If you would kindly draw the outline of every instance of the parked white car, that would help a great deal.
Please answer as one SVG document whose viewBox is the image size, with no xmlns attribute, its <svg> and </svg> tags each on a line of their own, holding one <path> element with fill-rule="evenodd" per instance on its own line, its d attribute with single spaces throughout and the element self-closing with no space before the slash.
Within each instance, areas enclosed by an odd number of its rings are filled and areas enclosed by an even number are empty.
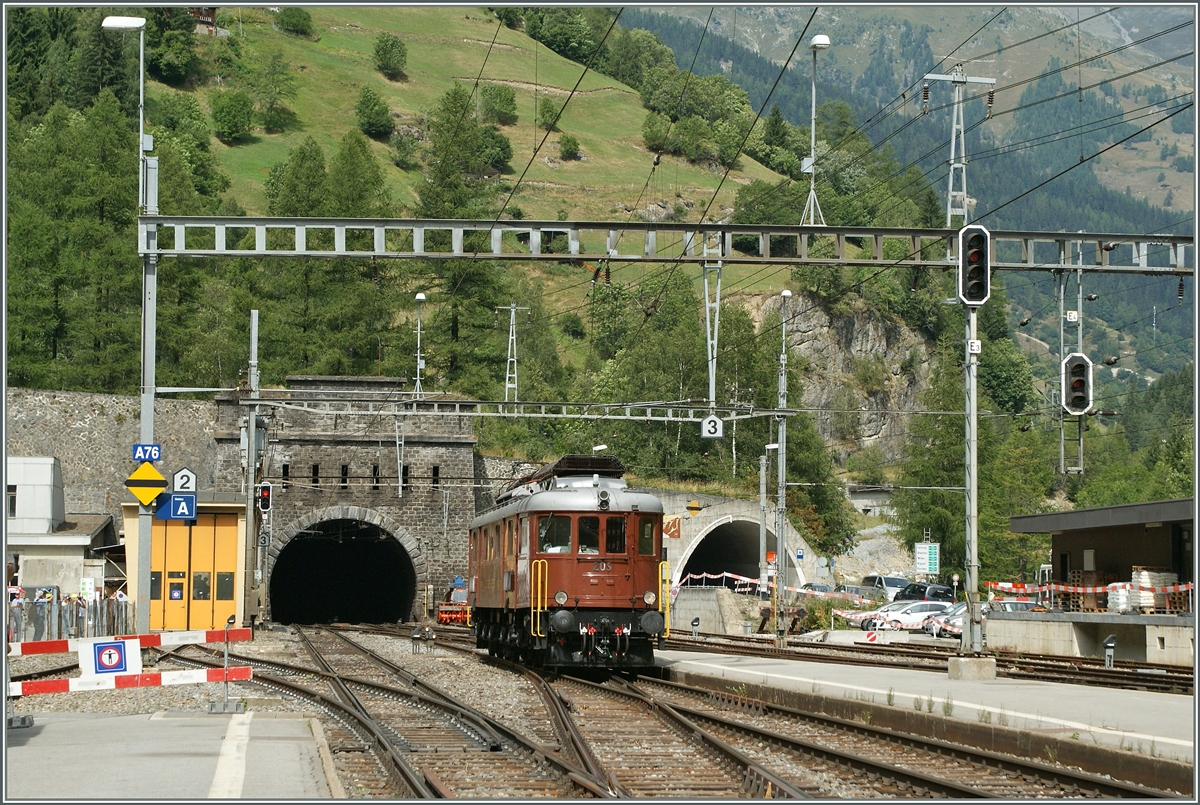
<svg viewBox="0 0 1200 805">
<path fill-rule="evenodd" d="M 941 612 L 932 613 L 925 618 L 921 626 L 922 630 L 935 637 L 946 636 L 946 623 L 955 623 L 961 628 L 962 615 L 966 608 L 966 602 L 957 602 Z"/>
<path fill-rule="evenodd" d="M 864 629 L 883 630 L 887 629 L 900 631 L 921 629 L 923 621 L 932 614 L 942 612 L 950 606 L 950 602 L 932 601 L 905 601 L 896 602 L 882 609 L 874 616 L 864 622 Z M 893 608 L 898 603 L 899 607 Z"/>
<path fill-rule="evenodd" d="M 851 613 L 845 616 L 850 625 L 858 625 L 864 630 L 871 630 L 875 621 L 886 618 L 889 614 L 917 602 L 892 602 L 870 610 Z"/>
</svg>

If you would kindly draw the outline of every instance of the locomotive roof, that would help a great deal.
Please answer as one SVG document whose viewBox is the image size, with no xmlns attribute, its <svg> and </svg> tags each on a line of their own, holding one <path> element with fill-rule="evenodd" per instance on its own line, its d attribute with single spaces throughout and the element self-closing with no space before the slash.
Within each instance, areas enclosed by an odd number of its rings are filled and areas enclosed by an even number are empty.
<svg viewBox="0 0 1200 805">
<path fill-rule="evenodd" d="M 607 478 L 622 478 L 625 471 L 624 466 L 615 456 L 590 454 L 567 454 L 553 463 L 547 464 L 530 474 L 510 481 L 502 489 L 498 498 L 503 498 L 505 493 L 522 486 L 554 476 L 564 476 L 597 475 Z"/>
<path fill-rule="evenodd" d="M 601 476 L 598 472 L 588 475 L 548 476 L 538 481 L 528 480 L 520 487 L 501 494 L 497 506 L 477 516 L 471 523 L 472 528 L 511 515 L 526 512 L 584 512 L 611 513 L 630 512 L 663 513 L 662 502 L 651 493 L 629 489 L 624 479 Z M 601 490 L 607 492 L 608 508 L 600 508 Z"/>
</svg>

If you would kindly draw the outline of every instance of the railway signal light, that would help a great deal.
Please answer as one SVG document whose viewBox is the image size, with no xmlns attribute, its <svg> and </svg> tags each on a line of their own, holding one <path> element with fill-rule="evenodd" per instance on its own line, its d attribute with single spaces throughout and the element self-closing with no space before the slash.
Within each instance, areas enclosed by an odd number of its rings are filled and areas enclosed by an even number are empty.
<svg viewBox="0 0 1200 805">
<path fill-rule="evenodd" d="M 958 297 L 963 304 L 974 307 L 983 305 L 990 297 L 990 233 L 984 226 L 970 225 L 961 229 L 959 233 L 959 250 Z"/>
<path fill-rule="evenodd" d="M 259 484 L 257 491 L 258 509 L 263 512 L 268 512 L 271 508 L 271 502 L 272 486 L 269 482 L 264 482 Z"/>
<path fill-rule="evenodd" d="M 1065 411 L 1074 415 L 1086 415 L 1092 407 L 1092 363 L 1087 356 L 1079 353 L 1073 353 L 1066 356 L 1062 362 L 1061 376 L 1062 390 L 1062 405 Z"/>
</svg>

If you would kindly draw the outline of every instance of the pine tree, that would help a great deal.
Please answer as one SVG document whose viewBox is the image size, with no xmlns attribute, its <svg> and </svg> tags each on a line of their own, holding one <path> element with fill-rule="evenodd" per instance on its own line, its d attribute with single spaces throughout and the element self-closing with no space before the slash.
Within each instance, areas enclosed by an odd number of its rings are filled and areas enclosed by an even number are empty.
<svg viewBox="0 0 1200 805">
<path fill-rule="evenodd" d="M 375 139 L 384 139 L 392 133 L 395 125 L 387 106 L 381 98 L 369 86 L 364 86 L 360 92 L 359 100 L 355 108 L 358 125 L 364 134 Z"/>
</svg>

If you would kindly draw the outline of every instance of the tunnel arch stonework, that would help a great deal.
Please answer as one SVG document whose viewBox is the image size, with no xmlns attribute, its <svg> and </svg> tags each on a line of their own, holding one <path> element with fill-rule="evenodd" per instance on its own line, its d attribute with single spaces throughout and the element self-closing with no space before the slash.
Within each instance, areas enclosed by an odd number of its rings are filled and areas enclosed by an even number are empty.
<svg viewBox="0 0 1200 805">
<path fill-rule="evenodd" d="M 291 522 L 283 529 L 273 535 L 267 551 L 265 583 L 269 588 L 276 561 L 284 548 L 301 533 L 315 525 L 336 520 L 349 520 L 374 525 L 399 542 L 412 563 L 418 584 L 430 583 L 428 562 L 417 538 L 392 518 L 380 512 L 364 507 L 352 505 L 337 505 L 318 510 L 312 511 Z"/>
<path fill-rule="evenodd" d="M 753 530 L 754 548 L 757 553 L 757 536 L 761 513 L 758 502 L 714 496 L 664 490 L 650 490 L 663 501 L 665 517 L 679 516 L 679 538 L 664 539 L 672 587 L 678 585 L 684 569 L 704 540 L 713 538 L 720 529 L 731 526 Z M 788 522 L 785 533 L 791 553 L 790 561 L 792 584 L 798 586 L 817 576 L 817 556 L 800 533 Z M 767 513 L 768 550 L 772 549 L 774 541 L 774 508 L 769 503 Z M 803 548 L 805 558 L 797 563 L 794 555 L 797 548 Z M 694 501 L 699 504 L 699 512 L 693 512 L 687 507 Z M 754 573 L 743 574 L 752 578 L 757 575 L 756 562 Z"/>
</svg>

